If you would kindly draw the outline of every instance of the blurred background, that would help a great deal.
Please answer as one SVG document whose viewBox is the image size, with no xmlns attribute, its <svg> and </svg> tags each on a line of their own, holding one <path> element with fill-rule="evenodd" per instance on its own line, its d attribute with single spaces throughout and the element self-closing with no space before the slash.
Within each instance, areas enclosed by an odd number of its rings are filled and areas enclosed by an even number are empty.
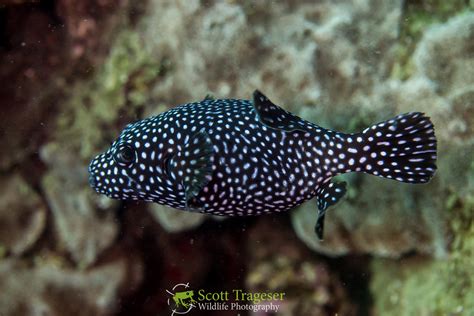
<svg viewBox="0 0 474 316">
<path fill-rule="evenodd" d="M 212 291 L 243 289 L 250 291 L 279 291 L 287 294 L 277 315 L 470 315 L 474 314 L 474 1 L 470 0 L 237 1 L 161 0 L 136 1 L 124 0 L 2 0 L 0 10 L 0 315 L 171 315 L 166 290 L 181 282 Z M 345 175 L 349 190 L 342 202 L 328 211 L 324 242 L 318 241 L 314 233 L 317 209 L 313 200 L 286 214 L 234 219 L 217 218 L 173 210 L 154 204 L 114 201 L 94 193 L 87 183 L 87 166 L 92 157 L 107 148 L 127 123 L 161 112 L 177 104 L 203 99 L 208 93 L 218 98 L 249 99 L 254 89 L 259 89 L 277 104 L 313 122 L 344 132 L 354 132 L 403 112 L 425 111 L 435 124 L 439 147 L 438 173 L 429 184 L 414 186 L 363 175 Z M 194 310 L 189 315 L 237 315 L 236 311 L 205 313 Z"/>
</svg>

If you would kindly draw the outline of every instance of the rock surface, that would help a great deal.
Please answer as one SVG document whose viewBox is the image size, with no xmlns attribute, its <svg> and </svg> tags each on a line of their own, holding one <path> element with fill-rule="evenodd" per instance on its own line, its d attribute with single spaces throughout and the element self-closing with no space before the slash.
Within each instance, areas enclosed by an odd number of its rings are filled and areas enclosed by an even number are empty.
<svg viewBox="0 0 474 316">
<path fill-rule="evenodd" d="M 374 260 L 372 267 L 373 275 L 370 288 L 374 294 L 375 311 L 387 315 L 411 315 L 415 314 L 438 315 L 446 314 L 457 315 L 469 314 L 474 308 L 472 265 L 474 228 L 473 222 L 474 206 L 473 202 L 474 182 L 474 171 L 472 160 L 474 149 L 472 126 L 472 106 L 474 102 L 474 63 L 472 39 L 474 35 L 474 12 L 459 15 L 443 24 L 436 25 L 426 31 L 414 54 L 415 76 L 403 84 L 397 94 L 397 98 L 422 106 L 427 112 L 432 113 L 438 127 L 437 131 L 440 147 L 440 158 L 437 185 L 438 189 L 430 196 L 431 212 L 446 214 L 444 222 L 450 232 L 444 237 L 450 241 L 449 254 L 444 260 L 433 261 L 418 257 L 408 258 L 400 261 Z"/>
<path fill-rule="evenodd" d="M 175 6 L 152 0 L 148 16 L 139 27 L 148 40 L 142 43 L 152 56 L 166 57 L 170 65 L 170 74 L 153 91 L 156 99 L 173 104 L 201 98 L 210 90 L 218 97 L 230 97 L 249 98 L 254 88 L 260 88 L 290 109 L 303 105 L 323 102 L 323 106 L 344 104 L 356 92 L 362 100 L 371 89 L 374 82 L 387 76 L 395 56 L 392 45 L 396 42 L 398 25 L 402 7 L 402 1 L 393 1 L 382 4 L 376 1 L 366 0 L 362 1 L 334 4 L 330 1 L 295 5 L 290 2 L 263 2 L 239 4 L 230 2 L 206 6 L 200 6 L 198 1 L 187 1 L 185 6 L 179 0 Z M 156 36 L 156 34 L 167 34 L 167 36 Z"/>
<path fill-rule="evenodd" d="M 380 1 L 373 0 L 341 1 L 205 1 L 191 0 L 134 2 L 130 1 L 19 1 L 0 5 L 0 79 L 2 153 L 0 157 L 0 314 L 15 315 L 59 314 L 78 315 L 153 315 L 169 313 L 163 289 L 186 280 L 198 287 L 259 290 L 282 289 L 290 293 L 281 314 L 367 314 L 373 309 L 374 313 L 401 314 L 462 314 L 473 309 L 472 246 L 474 172 L 473 99 L 473 5 L 462 0 Z M 120 203 L 94 194 L 87 184 L 87 165 L 91 158 L 110 144 L 126 124 L 184 102 L 199 100 L 210 93 L 217 97 L 249 98 L 255 88 L 261 89 L 277 103 L 311 121 L 345 132 L 354 132 L 399 113 L 416 110 L 426 112 L 434 121 L 439 142 L 438 175 L 426 186 L 410 186 L 363 175 L 350 175 L 348 197 L 328 212 L 325 242 L 317 242 L 314 233 L 316 206 L 313 201 L 292 213 L 293 228 L 310 250 L 293 236 L 288 218 L 233 219 L 222 222 L 204 221 L 202 216 L 151 206 L 163 229 L 150 216 L 144 203 Z M 371 254 L 359 261 L 352 254 Z M 136 267 L 124 262 L 138 260 Z M 345 256 L 336 260 L 326 256 Z"/>
<path fill-rule="evenodd" d="M 5 154 L 0 155 L 0 170 L 7 170 L 22 162 L 27 163 L 34 154 L 38 152 L 38 148 L 54 130 L 57 110 L 63 108 L 63 103 L 73 83 L 86 79 L 96 66 L 102 62 L 108 43 L 102 39 L 110 35 L 119 25 L 123 25 L 123 12 L 127 6 L 128 1 L 104 1 L 86 0 L 79 4 L 73 1 L 61 0 L 46 4 L 40 1 L 19 1 L 11 0 L 0 4 L 0 13 L 2 17 L 0 47 L 1 60 L 0 75 L 3 83 L 0 87 L 0 136 Z"/>
<path fill-rule="evenodd" d="M 207 216 L 203 214 L 197 213 L 193 213 L 185 212 L 160 205 L 156 204 L 150 204 L 148 208 L 150 212 L 153 216 L 161 225 L 166 231 L 172 233 L 184 231 L 197 227 L 203 223 L 206 220 Z"/>
<path fill-rule="evenodd" d="M 120 296 L 127 293 L 129 287 L 137 283 L 137 279 L 131 278 L 125 273 L 127 269 L 125 261 L 119 261 L 95 268 L 89 271 L 79 271 L 58 267 L 52 264 L 45 264 L 39 267 L 31 267 L 26 264 L 11 260 L 3 260 L 0 264 L 0 277 L 1 281 L 0 288 L 2 294 L 0 298 L 0 315 L 113 315 L 117 310 Z"/>
<path fill-rule="evenodd" d="M 84 266 L 89 266 L 94 262 L 102 251 L 111 245 L 115 238 L 118 230 L 117 224 L 114 220 L 114 215 L 110 206 L 117 205 L 108 199 L 105 205 L 100 203 L 100 198 L 87 188 L 87 170 L 86 166 L 79 164 L 71 153 L 66 153 L 53 144 L 42 148 L 42 159 L 55 168 L 43 177 L 42 186 L 52 213 L 54 228 L 59 244 L 59 249 L 65 249 L 77 264 Z M 105 209 L 100 210 L 101 206 Z"/>
<path fill-rule="evenodd" d="M 474 210 L 474 201 L 471 196 L 466 202 L 459 200 L 448 206 L 448 211 L 452 216 L 450 225 L 453 232 L 453 240 L 450 251 L 450 256 L 444 260 L 433 261 L 426 258 L 416 257 L 407 258 L 397 261 L 378 259 L 374 260 L 371 267 L 372 277 L 370 286 L 374 297 L 374 304 L 375 312 L 387 315 L 442 315 L 446 314 L 455 315 L 467 315 L 474 309 L 474 293 L 472 289 L 474 278 L 472 272 L 474 265 L 472 258 L 474 254 L 474 227 L 472 217 Z"/>
<path fill-rule="evenodd" d="M 399 114 L 415 110 L 428 113 L 434 123 L 438 140 L 438 173 L 430 184 L 421 186 L 409 186 L 364 176 L 345 177 L 350 181 L 350 185 L 346 200 L 330 210 L 327 219 L 326 239 L 323 243 L 312 237 L 317 209 L 315 203 L 308 203 L 293 214 L 293 224 L 299 236 L 312 248 L 330 255 L 340 255 L 350 253 L 368 253 L 389 257 L 397 257 L 413 251 L 445 258 L 450 240 L 449 227 L 449 218 L 446 214 L 445 201 L 453 194 L 467 197 L 473 189 L 471 180 L 474 175 L 469 157 L 474 154 L 473 132 L 469 129 L 471 118 L 471 106 L 474 102 L 474 88 L 472 46 L 468 39 L 474 36 L 474 14 L 464 14 L 449 20 L 446 24 L 434 26 L 427 31 L 416 48 L 413 59 L 415 67 L 413 75 L 405 81 L 389 78 L 374 88 L 374 93 L 370 98 L 373 104 L 383 105 Z"/>
<path fill-rule="evenodd" d="M 20 175 L 15 174 L 11 177 L 0 177 L 0 251 L 2 255 L 9 254 L 16 256 L 20 255 L 31 248 L 38 240 L 46 227 L 46 206 L 41 198 L 25 181 Z"/>
<path fill-rule="evenodd" d="M 249 271 L 245 281 L 247 290 L 255 292 L 284 292 L 285 296 L 283 301 L 273 302 L 280 305 L 277 315 L 326 315 L 330 314 L 351 315 L 358 315 L 357 308 L 350 300 L 342 282 L 331 270 L 327 264 L 315 257 L 309 256 L 308 250 L 302 247 L 289 228 L 276 221 L 266 220 L 260 220 L 249 232 L 249 237 L 247 242 L 248 262 Z"/>
</svg>

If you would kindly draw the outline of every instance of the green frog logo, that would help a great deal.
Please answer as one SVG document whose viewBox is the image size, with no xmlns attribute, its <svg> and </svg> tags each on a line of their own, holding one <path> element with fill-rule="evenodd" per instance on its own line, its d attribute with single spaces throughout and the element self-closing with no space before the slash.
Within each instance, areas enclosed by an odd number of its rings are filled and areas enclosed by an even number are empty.
<svg viewBox="0 0 474 316">
<path fill-rule="evenodd" d="M 186 308 L 187 308 L 192 304 L 197 302 L 193 299 L 193 297 L 194 294 L 192 290 L 190 291 L 176 292 L 173 297 L 173 299 L 175 302 L 177 306 L 182 306 Z M 188 300 L 191 303 L 187 303 Z"/>
<path fill-rule="evenodd" d="M 189 287 L 189 283 L 181 283 L 176 285 L 170 290 L 165 290 L 170 296 L 167 301 L 167 302 L 170 307 L 172 312 L 171 316 L 178 315 L 183 315 L 189 313 L 192 309 L 196 307 L 194 297 L 194 290 L 187 290 Z"/>
</svg>

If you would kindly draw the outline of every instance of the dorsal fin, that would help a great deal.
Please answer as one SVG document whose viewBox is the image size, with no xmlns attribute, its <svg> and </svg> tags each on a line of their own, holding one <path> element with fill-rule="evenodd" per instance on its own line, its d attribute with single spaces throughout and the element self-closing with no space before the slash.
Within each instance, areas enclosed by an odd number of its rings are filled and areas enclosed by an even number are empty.
<svg viewBox="0 0 474 316">
<path fill-rule="evenodd" d="M 296 131 L 294 130 L 306 131 L 305 127 L 301 124 L 302 120 L 301 118 L 283 109 L 277 105 L 273 104 L 265 95 L 258 90 L 255 90 L 253 97 L 253 105 L 260 121 L 265 125 L 272 128 L 279 129 L 286 131 Z"/>
<path fill-rule="evenodd" d="M 214 95 L 213 95 L 209 93 L 207 94 L 206 95 L 202 101 L 211 101 L 215 100 L 215 99 Z"/>
</svg>

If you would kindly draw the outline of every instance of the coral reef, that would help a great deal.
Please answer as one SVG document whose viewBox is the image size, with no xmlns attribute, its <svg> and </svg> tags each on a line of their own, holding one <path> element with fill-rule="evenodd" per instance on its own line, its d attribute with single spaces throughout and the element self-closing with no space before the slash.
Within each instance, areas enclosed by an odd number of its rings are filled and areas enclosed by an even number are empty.
<svg viewBox="0 0 474 316">
<path fill-rule="evenodd" d="M 139 277 L 127 274 L 127 265 L 125 261 L 120 261 L 97 267 L 89 271 L 79 271 L 63 268 L 49 264 L 43 264 L 33 268 L 25 264 L 11 260 L 3 260 L 0 264 L 0 274 L 2 294 L 0 300 L 0 315 L 113 315 L 118 306 L 118 297 L 125 294 L 139 282 Z"/>
<path fill-rule="evenodd" d="M 64 248 L 70 255 L 75 262 L 84 267 L 94 263 L 99 253 L 111 245 L 117 235 L 117 227 L 113 218 L 114 214 L 110 211 L 112 206 L 117 204 L 107 201 L 105 205 L 87 189 L 87 171 L 83 164 L 78 164 L 74 156 L 59 149 L 56 143 L 42 148 L 41 155 L 46 164 L 55 167 L 43 177 L 42 186 L 46 199 L 51 210 L 56 236 L 60 248 Z M 100 210 L 102 217 L 98 214 Z M 84 234 L 85 230 L 89 233 Z"/>
<path fill-rule="evenodd" d="M 189 213 L 180 211 L 164 206 L 156 204 L 149 205 L 149 210 L 153 216 L 162 226 L 165 230 L 171 233 L 176 232 L 185 231 L 197 227 L 203 223 L 207 216 L 203 214 L 197 213 Z"/>
<path fill-rule="evenodd" d="M 449 231 L 450 245 L 449 254 L 445 260 L 434 261 L 420 258 L 409 258 L 394 262 L 378 259 L 373 262 L 373 279 L 371 283 L 372 291 L 380 294 L 374 296 L 376 310 L 387 315 L 409 315 L 418 314 L 441 315 L 465 315 L 474 309 L 474 297 L 471 292 L 474 281 L 472 276 L 473 236 L 473 175 L 472 158 L 474 154 L 473 134 L 470 128 L 472 117 L 471 111 L 474 100 L 473 88 L 474 84 L 473 72 L 474 66 L 472 39 L 474 35 L 474 13 L 464 13 L 449 20 L 445 23 L 428 28 L 422 37 L 413 55 L 416 71 L 413 78 L 403 83 L 398 92 L 400 97 L 425 106 L 427 111 L 433 112 L 440 128 L 438 134 L 441 150 L 439 168 L 442 173 L 438 185 L 441 190 L 431 197 L 442 212 L 446 214 L 445 219 Z"/>
<path fill-rule="evenodd" d="M 259 292 L 285 292 L 285 299 L 281 304 L 278 315 L 325 315 L 329 314 L 352 315 L 357 315 L 357 308 L 351 302 L 340 278 L 331 271 L 327 264 L 310 255 L 307 249 L 302 246 L 285 224 L 275 221 L 271 222 L 259 220 L 249 232 L 249 237 L 247 243 L 248 260 L 250 269 L 246 278 L 246 286 L 248 290 Z"/>
<path fill-rule="evenodd" d="M 85 1 L 80 4 L 64 1 L 46 3 L 27 1 L 23 3 L 0 4 L 0 59 L 1 95 L 0 136 L 3 144 L 0 158 L 1 182 L 1 233 L 0 290 L 2 294 L 0 305 L 0 315 L 66 314 L 71 315 L 112 315 L 119 311 L 120 298 L 135 290 L 141 280 L 140 265 L 129 251 L 107 256 L 106 262 L 97 258 L 116 241 L 118 226 L 111 211 L 118 206 L 98 197 L 88 190 L 86 160 L 76 154 L 81 146 L 87 147 L 80 131 L 69 139 L 59 137 L 58 117 L 70 102 L 72 87 L 78 82 L 87 81 L 93 68 L 102 63 L 106 52 L 103 39 L 123 23 L 121 18 L 129 7 L 123 3 L 118 5 L 107 2 Z M 76 120 L 89 120 L 85 116 Z"/>
<path fill-rule="evenodd" d="M 373 293 L 377 293 L 374 297 L 375 310 L 380 314 L 389 315 L 467 315 L 474 309 L 474 295 L 472 289 L 474 282 L 472 271 L 474 267 L 472 258 L 474 254 L 474 233 L 473 216 L 474 208 L 473 197 L 464 201 L 458 200 L 452 200 L 451 205 L 447 205 L 447 209 L 452 217 L 450 222 L 453 235 L 453 239 L 450 256 L 445 260 L 433 261 L 426 258 L 408 258 L 397 261 L 390 261 L 382 259 L 375 259 L 372 264 L 373 276 L 371 287 Z"/>
<path fill-rule="evenodd" d="M 404 81 L 388 77 L 375 88 L 370 99 L 372 104 L 382 104 L 398 113 L 416 110 L 429 113 L 436 127 L 439 154 L 438 165 L 438 176 L 429 184 L 422 187 L 396 184 L 388 181 L 361 176 L 347 177 L 350 183 L 348 198 L 328 213 L 327 238 L 322 244 L 311 236 L 313 230 L 314 216 L 316 205 L 310 202 L 293 214 L 293 222 L 298 234 L 310 247 L 331 255 L 342 255 L 350 252 L 369 253 L 382 256 L 395 257 L 414 251 L 445 258 L 451 234 L 448 233 L 450 217 L 446 215 L 446 207 L 444 202 L 454 193 L 466 197 L 473 190 L 468 179 L 472 178 L 471 161 L 465 158 L 471 156 L 474 150 L 469 127 L 471 118 L 470 109 L 474 101 L 472 90 L 474 83 L 472 76 L 473 59 L 470 53 L 472 46 L 467 39 L 472 38 L 474 26 L 474 15 L 465 13 L 453 18 L 441 25 L 433 25 L 420 40 L 413 54 L 414 74 Z M 374 196 L 373 192 L 384 192 Z"/>
<path fill-rule="evenodd" d="M 1 135 L 5 154 L 0 155 L 0 170 L 7 170 L 20 162 L 28 163 L 38 150 L 38 148 L 55 128 L 56 109 L 61 108 L 70 87 L 76 82 L 87 78 L 96 66 L 102 62 L 108 46 L 103 40 L 122 24 L 123 27 L 124 13 L 130 8 L 126 1 L 117 2 L 88 0 L 79 4 L 65 0 L 55 2 L 37 1 L 10 1 L 0 4 L 1 27 L 0 48 L 2 59 L 0 74 L 3 83 L 0 87 L 0 98 L 2 102 L 0 109 L 0 117 Z"/>
<path fill-rule="evenodd" d="M 8 255 L 18 256 L 29 250 L 37 242 L 44 230 L 46 225 L 46 206 L 39 196 L 25 181 L 19 174 L 14 174 L 7 178 L 3 176 L 0 180 L 0 257 Z"/>
<path fill-rule="evenodd" d="M 396 314 L 463 315 L 474 309 L 472 283 L 474 157 L 474 61 L 473 57 L 474 17 L 472 1 L 421 0 L 411 1 L 247 1 L 150 0 L 145 2 L 122 1 L 16 1 L 0 3 L 0 112 L 0 136 L 2 143 L 0 162 L 0 315 L 64 314 L 73 315 L 168 315 L 165 290 L 180 282 L 190 282 L 195 287 L 223 289 L 242 288 L 252 291 L 282 290 L 289 294 L 280 315 L 314 315 Z M 287 215 L 214 221 L 203 215 L 186 213 L 144 203 L 114 201 L 91 192 L 87 182 L 87 162 L 112 142 L 126 123 L 161 112 L 173 105 L 202 98 L 210 93 L 219 98 L 248 98 L 257 87 L 279 104 L 318 124 L 350 133 L 404 111 L 425 111 L 433 120 L 439 142 L 438 174 L 428 186 L 410 186 L 363 175 L 343 176 L 349 183 L 347 197 L 328 212 L 324 242 L 315 239 L 316 204 L 313 200 Z"/>
</svg>

